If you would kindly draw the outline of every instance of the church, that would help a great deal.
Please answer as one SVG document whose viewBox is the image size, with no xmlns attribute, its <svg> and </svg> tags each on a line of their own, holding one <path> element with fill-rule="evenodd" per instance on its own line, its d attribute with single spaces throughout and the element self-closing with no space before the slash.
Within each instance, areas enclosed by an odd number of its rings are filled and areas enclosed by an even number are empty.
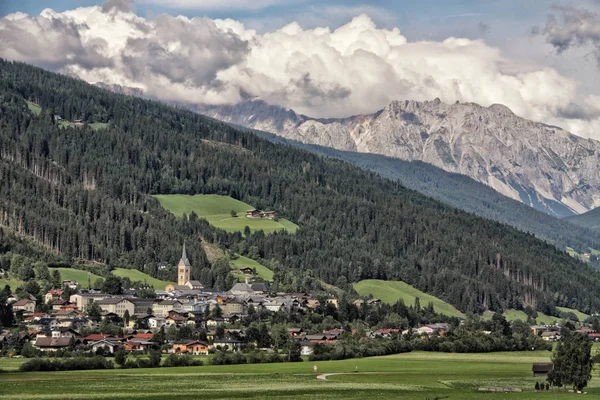
<svg viewBox="0 0 600 400">
<path fill-rule="evenodd" d="M 182 255 L 177 267 L 177 285 L 169 284 L 165 287 L 165 291 L 169 292 L 173 292 L 177 290 L 186 290 L 184 291 L 203 289 L 201 282 L 195 280 L 191 280 L 191 265 L 188 258 L 186 254 L 185 243 L 183 245 Z"/>
</svg>

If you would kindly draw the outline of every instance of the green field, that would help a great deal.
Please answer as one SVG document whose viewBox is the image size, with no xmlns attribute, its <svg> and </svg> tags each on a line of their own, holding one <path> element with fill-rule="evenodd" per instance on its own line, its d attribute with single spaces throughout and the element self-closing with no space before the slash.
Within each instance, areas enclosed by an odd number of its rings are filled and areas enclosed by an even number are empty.
<svg viewBox="0 0 600 400">
<path fill-rule="evenodd" d="M 6 279 L 2 278 L 1 280 L 0 278 L 0 288 L 4 288 L 5 285 L 9 285 L 11 287 L 11 291 L 15 291 L 17 287 L 22 286 L 24 282 L 17 279 Z"/>
<path fill-rule="evenodd" d="M 193 211 L 200 217 L 205 219 L 212 225 L 229 232 L 243 231 L 247 225 L 252 231 L 257 231 L 262 230 L 266 233 L 271 233 L 280 230 L 286 230 L 293 233 L 298 229 L 298 226 L 291 222 L 282 218 L 278 222 L 266 219 L 250 219 L 245 216 L 246 211 L 255 207 L 234 199 L 228 196 L 212 195 L 155 195 L 163 207 L 177 216 L 182 216 L 184 213 L 189 215 Z M 238 217 L 231 217 L 231 210 L 236 211 Z"/>
<path fill-rule="evenodd" d="M 364 280 L 353 284 L 354 289 L 362 296 L 372 295 L 377 298 L 386 303 L 392 304 L 402 298 L 407 305 L 413 305 L 417 296 L 422 307 L 426 306 L 430 302 L 432 303 L 436 312 L 451 316 L 461 317 L 465 318 L 465 315 L 449 304 L 435 297 L 425 293 L 404 282 L 398 281 Z"/>
<path fill-rule="evenodd" d="M 251 259 L 244 256 L 240 256 L 234 260 L 230 260 L 230 265 L 237 271 L 233 274 L 240 280 L 245 280 L 245 275 L 238 271 L 240 270 L 238 269 L 246 267 L 255 268 L 257 276 L 261 278 L 266 281 L 273 281 L 273 271 L 262 265 L 256 261 Z"/>
<path fill-rule="evenodd" d="M 582 322 L 586 320 L 586 319 L 590 317 L 590 315 L 584 313 L 578 310 L 564 307 L 555 307 L 558 309 L 563 312 L 568 313 L 570 312 L 575 314 L 580 322 Z"/>
<path fill-rule="evenodd" d="M 34 103 L 27 101 L 27 105 L 30 111 L 32 111 L 37 117 L 41 112 L 41 107 L 37 105 Z"/>
<path fill-rule="evenodd" d="M 152 277 L 140 271 L 132 269 L 117 268 L 111 272 L 116 276 L 121 277 L 127 277 L 131 279 L 131 281 L 140 281 L 145 282 L 153 286 L 157 290 L 164 290 L 166 285 L 174 282 L 163 281 Z"/>
<path fill-rule="evenodd" d="M 109 125 L 108 123 L 97 122 L 94 122 L 89 124 L 89 126 L 94 130 L 106 129 L 110 126 Z"/>
<path fill-rule="evenodd" d="M 544 379 L 531 377 L 531 363 L 550 361 L 550 352 L 527 352 L 476 354 L 452 354 L 416 352 L 397 355 L 337 361 L 268 364 L 212 366 L 147 369 L 23 373 L 11 372 L 0 374 L 0 389 L 3 399 L 11 400 L 66 399 L 194 399 L 208 397 L 212 399 L 387 399 L 505 399 L 552 399 L 558 397 L 556 393 L 533 392 L 535 381 L 540 382 Z M 478 393 L 477 388 L 489 386 L 519 388 L 526 390 L 521 393 Z M 596 370 L 588 389 L 588 396 L 600 395 L 600 376 Z M 318 365 L 319 373 L 340 374 L 327 376 L 325 380 L 316 379 L 313 373 L 313 365 Z M 0 359 L 0 368 L 13 371 L 16 366 L 11 359 L 5 367 L 5 359 Z M 561 394 L 560 399 L 578 399 L 581 395 Z"/>
<path fill-rule="evenodd" d="M 52 274 L 54 270 L 58 270 L 60 272 L 62 280 L 73 280 L 78 281 L 80 286 L 87 287 L 88 277 L 88 271 L 69 268 L 49 268 L 50 273 Z M 102 278 L 96 274 L 90 273 L 90 278 L 92 283 L 98 278 Z"/>
</svg>

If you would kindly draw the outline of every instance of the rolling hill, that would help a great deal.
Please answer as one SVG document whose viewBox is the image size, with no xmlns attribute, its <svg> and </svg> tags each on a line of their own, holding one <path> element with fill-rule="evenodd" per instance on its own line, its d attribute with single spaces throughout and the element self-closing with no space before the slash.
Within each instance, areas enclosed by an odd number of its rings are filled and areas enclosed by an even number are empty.
<svg viewBox="0 0 600 400">
<path fill-rule="evenodd" d="M 422 308 L 428 304 L 432 302 L 435 312 L 442 314 L 464 318 L 466 315 L 459 311 L 454 307 L 444 301 L 423 292 L 404 282 L 398 281 L 364 280 L 353 284 L 353 287 L 360 296 L 367 296 L 371 295 L 385 303 L 392 304 L 401 299 L 408 305 L 414 305 L 418 297 Z"/>
<path fill-rule="evenodd" d="M 115 94 L 76 80 L 19 63 L 0 62 L 0 221 L 4 229 L 11 230 L 66 258 L 87 260 L 139 268 L 178 258 L 184 241 L 193 267 L 192 278 L 212 283 L 216 278 L 199 238 L 247 256 L 254 252 L 257 259 L 268 259 L 284 271 L 289 283 L 318 279 L 346 290 L 354 283 L 369 279 L 403 281 L 425 293 L 436 293 L 438 297 L 462 312 L 480 312 L 485 309 L 516 308 L 529 303 L 544 312 L 556 312 L 554 306 L 573 306 L 585 313 L 600 309 L 600 272 L 533 236 L 441 203 L 373 173 L 341 161 L 263 139 L 191 112 L 132 97 Z M 164 209 L 153 194 L 195 194 L 228 196 L 261 209 L 274 209 L 300 227 L 294 234 L 281 230 L 265 235 L 261 230 L 248 235 L 222 230 L 199 218 L 179 218 Z M 60 129 L 49 116 L 48 110 L 68 107 L 72 113 L 109 125 L 106 129 Z M 27 106 L 26 99 L 38 98 L 42 113 L 37 117 Z"/>
</svg>

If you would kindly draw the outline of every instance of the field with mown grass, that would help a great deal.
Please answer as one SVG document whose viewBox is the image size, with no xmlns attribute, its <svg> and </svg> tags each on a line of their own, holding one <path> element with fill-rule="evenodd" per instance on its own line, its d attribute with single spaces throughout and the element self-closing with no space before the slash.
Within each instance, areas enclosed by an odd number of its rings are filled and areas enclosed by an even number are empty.
<svg viewBox="0 0 600 400">
<path fill-rule="evenodd" d="M 293 233 L 297 230 L 298 226 L 291 222 L 282 218 L 277 221 L 265 219 L 253 219 L 247 218 L 245 214 L 247 210 L 254 209 L 255 207 L 234 199 L 228 196 L 212 195 L 155 195 L 163 207 L 177 216 L 182 216 L 184 213 L 188 215 L 193 211 L 200 217 L 205 219 L 212 225 L 229 232 L 243 232 L 246 225 L 253 231 L 257 231 L 262 230 L 266 233 L 270 233 L 280 230 L 286 230 Z M 237 217 L 231 217 L 232 210 L 237 213 Z"/>
<path fill-rule="evenodd" d="M 551 352 L 530 352 L 474 354 L 454 354 L 417 352 L 388 356 L 337 361 L 244 365 L 211 366 L 146 369 L 23 373 L 7 372 L 0 374 L 0 391 L 4 400 L 73 399 L 193 399 L 201 398 L 222 399 L 387 399 L 489 399 L 580 399 L 582 395 L 533 392 L 535 381 L 540 382 L 544 379 L 531 377 L 531 363 L 549 361 Z M 521 393 L 478 393 L 477 388 L 490 386 L 519 388 L 527 390 Z M 600 374 L 596 371 L 588 389 L 587 399 L 600 395 Z M 318 365 L 319 373 L 340 374 L 327 376 L 325 380 L 317 379 L 313 373 L 313 365 Z M 0 368 L 2 368 L 6 359 L 0 359 Z"/>
<path fill-rule="evenodd" d="M 37 117 L 41 112 L 41 107 L 38 105 L 32 102 L 27 101 L 27 105 L 30 111 L 32 111 Z"/>
<path fill-rule="evenodd" d="M 582 322 L 586 320 L 586 319 L 590 317 L 590 315 L 584 313 L 578 310 L 564 307 L 555 307 L 558 309 L 562 312 L 575 314 L 580 322 Z"/>
<path fill-rule="evenodd" d="M 235 277 L 242 281 L 245 279 L 246 275 L 245 275 L 238 270 L 246 267 L 255 268 L 256 270 L 256 275 L 264 280 L 269 281 L 273 280 L 273 271 L 264 266 L 256 261 L 244 256 L 238 256 L 238 258 L 234 260 L 230 260 L 230 265 L 235 269 L 234 274 Z"/>
<path fill-rule="evenodd" d="M 127 277 L 132 281 L 141 281 L 151 285 L 157 290 L 164 290 L 166 285 L 171 284 L 176 284 L 173 282 L 165 281 L 154 278 L 147 274 L 143 272 L 133 269 L 116 268 L 112 272 L 112 274 L 118 277 Z"/>
<path fill-rule="evenodd" d="M 419 298 L 421 307 L 425 307 L 432 302 L 436 312 L 451 316 L 461 317 L 465 318 L 464 314 L 451 305 L 438 298 L 423 292 L 404 282 L 398 281 L 368 280 L 364 280 L 353 284 L 354 289 L 362 296 L 367 296 L 371 294 L 374 298 L 377 298 L 386 303 L 392 304 L 403 298 L 406 305 L 414 305 L 415 298 Z"/>
</svg>

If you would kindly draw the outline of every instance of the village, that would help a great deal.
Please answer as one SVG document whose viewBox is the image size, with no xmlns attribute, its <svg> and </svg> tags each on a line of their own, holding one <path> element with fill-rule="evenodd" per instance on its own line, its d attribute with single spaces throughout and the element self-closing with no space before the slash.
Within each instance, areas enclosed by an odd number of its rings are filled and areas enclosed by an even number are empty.
<svg viewBox="0 0 600 400">
<path fill-rule="evenodd" d="M 9 298 L 20 329 L 5 330 L 0 336 L 0 346 L 5 349 L 26 344 L 41 354 L 56 354 L 83 349 L 98 354 L 112 355 L 121 350 L 133 353 L 145 353 L 158 346 L 163 353 L 198 355 L 205 355 L 216 351 L 235 352 L 251 349 L 273 351 L 268 340 L 261 340 L 256 333 L 250 335 L 246 324 L 240 323 L 252 317 L 271 318 L 278 315 L 308 314 L 338 309 L 338 299 L 334 297 L 316 297 L 306 293 L 273 293 L 266 282 L 254 283 L 238 282 L 226 293 L 203 287 L 201 282 L 190 279 L 191 267 L 184 246 L 181 258 L 177 266 L 178 282 L 156 292 L 156 298 L 141 298 L 132 293 L 121 295 L 112 295 L 92 290 L 82 290 L 65 298 L 65 292 L 78 289 L 78 282 L 63 281 L 63 289 L 52 289 L 45 294 L 44 302 L 52 308 L 46 312 L 37 312 L 37 300 L 32 296 L 18 300 L 14 297 Z M 315 346 L 334 345 L 342 338 L 352 337 L 360 341 L 398 338 L 406 336 L 431 337 L 442 337 L 453 327 L 448 323 L 436 322 L 405 329 L 390 327 L 360 331 L 337 326 L 318 331 L 311 327 L 289 326 L 284 329 L 289 342 L 295 342 L 301 356 L 312 356 Z M 548 342 L 561 340 L 561 327 L 535 325 L 530 328 L 534 336 Z M 351 303 L 357 310 L 381 307 L 381 301 L 375 298 L 365 299 L 358 298 Z M 588 326 L 581 326 L 577 332 L 586 334 L 591 340 L 600 341 L 600 334 Z M 534 366 L 534 373 L 540 373 L 541 366 Z"/>
</svg>

